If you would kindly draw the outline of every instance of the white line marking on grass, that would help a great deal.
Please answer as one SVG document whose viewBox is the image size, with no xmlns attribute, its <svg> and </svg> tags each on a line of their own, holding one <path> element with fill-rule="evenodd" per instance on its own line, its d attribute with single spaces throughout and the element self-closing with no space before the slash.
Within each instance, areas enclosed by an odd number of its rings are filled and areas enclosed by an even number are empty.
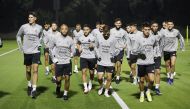
<svg viewBox="0 0 190 109">
<path fill-rule="evenodd" d="M 116 101 L 120 106 L 122 109 L 129 109 L 129 108 L 126 103 L 122 100 L 118 94 L 113 90 L 112 95 Z M 111 85 L 110 88 L 112 88 L 113 89 Z"/>
<path fill-rule="evenodd" d="M 15 51 L 19 49 L 17 48 L 15 49 L 13 49 L 9 51 L 2 54 L 0 54 L 0 57 L 10 53 Z"/>
</svg>

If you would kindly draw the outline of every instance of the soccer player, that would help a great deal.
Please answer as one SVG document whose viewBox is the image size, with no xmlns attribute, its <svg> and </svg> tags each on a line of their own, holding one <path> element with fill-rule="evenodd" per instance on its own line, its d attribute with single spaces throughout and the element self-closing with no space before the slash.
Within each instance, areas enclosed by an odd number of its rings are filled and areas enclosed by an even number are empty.
<svg viewBox="0 0 190 109">
<path fill-rule="evenodd" d="M 61 81 L 64 77 L 65 80 L 64 89 L 63 99 L 65 100 L 68 100 L 68 93 L 70 85 L 70 77 L 72 73 L 72 69 L 71 58 L 72 56 L 75 52 L 75 47 L 73 39 L 69 36 L 68 35 L 68 26 L 66 24 L 62 24 L 60 28 L 60 30 L 61 34 L 57 35 L 56 37 L 52 37 L 52 43 L 50 45 L 50 53 L 54 63 L 55 63 L 55 68 L 57 84 L 56 91 L 57 97 L 61 97 Z"/>
<path fill-rule="evenodd" d="M 162 46 L 161 41 L 161 34 L 158 30 L 159 26 L 158 23 L 153 21 L 151 24 L 151 35 L 156 38 L 156 39 L 158 43 L 156 44 L 158 44 L 157 48 L 153 49 L 155 50 L 154 63 L 155 61 L 155 91 L 157 95 L 160 95 L 161 93 L 159 89 L 160 83 L 160 74 L 161 66 L 160 68 L 161 64 L 162 49 L 161 44 Z"/>
<path fill-rule="evenodd" d="M 58 27 L 57 24 L 58 23 L 52 22 L 51 27 L 49 34 L 48 41 L 49 44 L 47 44 L 47 45 L 49 49 L 49 46 L 52 42 L 51 41 L 52 39 L 57 37 L 58 35 L 59 37 L 60 32 L 58 31 L 57 30 Z M 51 69 L 52 77 L 51 81 L 54 83 L 56 83 L 55 69 L 55 64 L 53 62 L 51 57 L 49 55 L 49 65 L 51 65 Z M 54 50 L 53 51 L 54 53 Z"/>
<path fill-rule="evenodd" d="M 124 35 L 125 37 L 126 31 L 120 27 L 122 27 L 122 22 L 120 18 L 116 18 L 114 22 L 115 27 L 110 30 L 110 35 L 114 37 L 116 42 L 118 40 L 120 40 Z M 115 69 L 116 75 L 116 79 L 115 80 L 116 84 L 119 84 L 120 83 L 120 79 L 121 67 L 123 59 L 124 54 L 124 50 L 121 50 L 121 51 L 116 57 Z"/>
<path fill-rule="evenodd" d="M 162 35 L 163 47 L 164 57 L 166 68 L 167 76 L 167 80 L 168 84 L 172 85 L 173 83 L 175 68 L 175 66 L 177 54 L 176 51 L 177 53 L 178 43 L 178 38 L 180 42 L 180 49 L 183 50 L 184 50 L 184 39 L 180 32 L 178 31 L 180 30 L 175 29 L 174 26 L 174 22 L 170 20 L 170 21 L 167 22 L 167 26 L 168 28 L 164 31 L 162 31 Z"/>
<path fill-rule="evenodd" d="M 36 24 L 37 17 L 35 12 L 30 12 L 28 18 L 29 23 L 27 23 L 21 26 L 16 36 L 18 45 L 20 50 L 20 51 L 24 53 L 24 64 L 26 67 L 26 77 L 28 82 L 28 86 L 27 93 L 33 97 L 31 98 L 36 98 L 36 91 L 38 76 L 38 66 L 40 63 L 40 49 L 39 51 L 40 45 L 41 47 L 40 41 L 42 34 L 42 28 L 40 25 Z M 23 44 L 21 38 L 23 35 Z M 32 74 L 31 72 L 32 69 Z"/>
<path fill-rule="evenodd" d="M 82 77 L 84 88 L 84 94 L 87 94 L 92 88 L 92 82 L 94 78 L 94 70 L 96 62 L 94 47 L 95 45 L 95 37 L 91 34 L 90 33 L 91 29 L 90 29 L 89 25 L 85 24 L 83 28 L 83 30 L 84 34 L 79 38 L 78 45 L 79 52 L 81 53 L 80 58 L 80 64 L 82 71 Z M 87 72 L 89 68 L 90 75 L 90 79 L 89 81 L 87 86 Z"/>
<path fill-rule="evenodd" d="M 132 83 L 136 85 L 137 83 L 137 78 L 136 69 L 137 55 L 136 56 L 133 52 L 134 46 L 136 42 L 136 41 L 139 37 L 141 33 L 142 35 L 142 32 L 138 31 L 137 28 L 137 24 L 135 23 L 131 23 L 130 26 L 131 27 L 130 34 L 128 34 L 129 41 L 130 43 L 128 45 L 128 56 L 129 54 L 128 59 L 129 57 L 128 62 L 129 63 L 131 70 L 130 79 L 134 82 Z"/>
<path fill-rule="evenodd" d="M 138 55 L 137 63 L 138 67 L 138 75 L 140 78 L 139 86 L 140 90 L 140 102 L 143 102 L 144 100 L 144 86 L 145 76 L 147 75 L 149 80 L 148 87 L 147 92 L 146 90 L 146 95 L 149 102 L 152 101 L 152 96 L 151 98 L 150 90 L 152 87 L 154 83 L 154 48 L 158 46 L 157 43 L 156 38 L 150 34 L 151 30 L 150 25 L 149 23 L 144 23 L 142 26 L 142 32 L 141 34 L 136 41 L 136 42 L 134 46 L 133 52 L 137 55 Z"/>
<path fill-rule="evenodd" d="M 49 49 L 48 44 L 49 42 L 48 37 L 50 28 L 50 24 L 47 22 L 45 22 L 44 25 L 43 33 L 43 37 L 44 47 L 45 45 L 44 49 L 45 63 L 45 75 L 48 75 L 50 71 L 49 66 Z"/>
<path fill-rule="evenodd" d="M 113 72 L 114 74 L 114 65 L 115 61 L 114 58 L 116 54 L 115 51 L 116 51 L 115 49 L 115 45 L 113 44 L 115 40 L 115 38 L 114 37 L 110 37 L 110 30 L 109 26 L 105 25 L 103 28 L 103 32 L 102 36 L 97 38 L 95 52 L 96 50 L 96 54 L 98 58 L 98 65 L 97 69 L 98 73 L 98 81 L 100 85 L 100 87 L 98 91 L 98 93 L 100 96 L 103 92 L 104 85 L 103 82 L 104 73 L 105 73 L 107 80 L 106 78 L 106 83 L 104 95 L 107 97 L 111 97 L 110 96 L 108 93 L 111 84 L 112 76 Z"/>
<path fill-rule="evenodd" d="M 81 37 L 83 34 L 83 30 L 81 29 L 81 25 L 80 24 L 76 24 L 75 30 L 73 32 L 75 44 L 75 46 L 76 50 L 75 48 L 76 52 L 74 56 L 74 66 L 75 64 L 74 68 L 74 72 L 77 73 L 78 73 L 78 58 L 80 55 L 79 50 L 77 48 L 77 44 L 79 37 Z"/>
</svg>

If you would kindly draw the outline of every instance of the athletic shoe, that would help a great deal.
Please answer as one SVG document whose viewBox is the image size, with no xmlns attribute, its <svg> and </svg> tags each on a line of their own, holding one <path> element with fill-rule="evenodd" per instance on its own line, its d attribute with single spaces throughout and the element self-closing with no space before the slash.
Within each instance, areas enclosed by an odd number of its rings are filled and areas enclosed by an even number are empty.
<svg viewBox="0 0 190 109">
<path fill-rule="evenodd" d="M 149 91 L 146 91 L 146 95 L 149 102 L 153 101 L 152 100 L 152 99 L 151 95 Z"/>
<path fill-rule="evenodd" d="M 172 85 L 173 83 L 173 79 L 170 79 L 170 80 L 169 84 Z"/>
<path fill-rule="evenodd" d="M 28 85 L 27 92 L 28 96 L 30 96 L 31 95 L 32 87 L 29 87 Z"/>
<path fill-rule="evenodd" d="M 106 97 L 110 97 L 110 96 L 108 93 L 104 93 L 105 98 Z"/>
<path fill-rule="evenodd" d="M 89 88 L 85 88 L 84 90 L 84 94 L 87 94 L 89 90 L 87 89 Z"/>
<path fill-rule="evenodd" d="M 103 91 L 103 87 L 101 88 L 99 88 L 98 93 L 98 95 L 102 95 Z"/>
<path fill-rule="evenodd" d="M 167 78 L 167 83 L 170 84 L 170 78 Z"/>
<path fill-rule="evenodd" d="M 142 102 L 144 102 L 144 94 L 141 94 L 140 97 L 139 101 Z"/>
<path fill-rule="evenodd" d="M 56 92 L 57 98 L 60 98 L 61 97 L 61 93 L 60 89 L 62 89 L 60 87 L 56 87 Z"/>
<path fill-rule="evenodd" d="M 68 95 L 63 95 L 63 100 L 68 100 Z"/>
<path fill-rule="evenodd" d="M 53 82 L 51 83 L 56 83 L 56 79 L 52 77 L 51 81 Z"/>
<path fill-rule="evenodd" d="M 118 80 L 117 78 L 115 81 L 116 84 L 119 84 L 120 82 L 119 78 Z"/>
<path fill-rule="evenodd" d="M 159 89 L 160 88 L 155 88 L 155 91 L 157 95 L 161 95 L 162 94 Z"/>
<path fill-rule="evenodd" d="M 92 88 L 92 83 L 90 81 L 88 85 L 88 90 L 90 91 Z"/>
<path fill-rule="evenodd" d="M 31 91 L 31 97 L 35 99 L 37 97 L 37 93 L 35 89 L 34 91 Z"/>
</svg>

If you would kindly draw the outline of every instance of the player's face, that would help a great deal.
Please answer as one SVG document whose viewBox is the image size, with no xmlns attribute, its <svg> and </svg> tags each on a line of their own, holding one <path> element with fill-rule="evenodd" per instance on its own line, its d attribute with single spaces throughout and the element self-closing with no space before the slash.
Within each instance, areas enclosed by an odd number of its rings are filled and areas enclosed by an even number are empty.
<svg viewBox="0 0 190 109">
<path fill-rule="evenodd" d="M 173 29 L 174 25 L 174 23 L 172 22 L 168 22 L 167 25 L 169 30 Z"/>
<path fill-rule="evenodd" d="M 136 30 L 136 26 L 130 26 L 131 28 L 130 32 L 135 32 Z"/>
<path fill-rule="evenodd" d="M 50 26 L 49 24 L 45 24 L 44 27 L 45 30 L 48 30 Z"/>
<path fill-rule="evenodd" d="M 53 23 L 51 27 L 53 31 L 56 31 L 57 29 L 57 24 Z"/>
<path fill-rule="evenodd" d="M 145 36 L 149 36 L 150 32 L 150 27 L 143 27 L 142 31 Z"/>
<path fill-rule="evenodd" d="M 167 23 L 165 22 L 164 21 L 162 25 L 164 29 L 167 29 L 168 27 Z"/>
<path fill-rule="evenodd" d="M 62 35 L 66 36 L 68 32 L 68 27 L 66 25 L 62 25 L 64 26 L 61 26 L 60 31 Z"/>
<path fill-rule="evenodd" d="M 131 28 L 132 27 L 128 26 L 127 25 L 126 30 L 129 34 L 131 32 Z"/>
<path fill-rule="evenodd" d="M 81 30 L 81 26 L 79 25 L 76 26 L 76 31 L 80 31 Z"/>
<path fill-rule="evenodd" d="M 151 28 L 153 32 L 157 32 L 158 30 L 158 25 L 159 24 L 155 23 L 151 25 Z"/>
<path fill-rule="evenodd" d="M 85 36 L 88 36 L 90 32 L 90 28 L 88 27 L 84 27 L 83 30 Z"/>
<path fill-rule="evenodd" d="M 108 39 L 110 35 L 110 31 L 103 31 L 103 35 L 106 40 Z"/>
<path fill-rule="evenodd" d="M 116 23 L 115 21 L 115 26 L 117 29 L 121 28 L 122 24 L 122 22 L 121 21 L 117 21 Z"/>
<path fill-rule="evenodd" d="M 33 15 L 29 15 L 28 18 L 28 20 L 30 24 L 34 24 L 35 23 L 37 18 L 34 16 Z"/>
<path fill-rule="evenodd" d="M 103 32 L 103 28 L 105 25 L 106 24 L 101 24 L 99 27 L 99 31 L 102 32 Z"/>
</svg>

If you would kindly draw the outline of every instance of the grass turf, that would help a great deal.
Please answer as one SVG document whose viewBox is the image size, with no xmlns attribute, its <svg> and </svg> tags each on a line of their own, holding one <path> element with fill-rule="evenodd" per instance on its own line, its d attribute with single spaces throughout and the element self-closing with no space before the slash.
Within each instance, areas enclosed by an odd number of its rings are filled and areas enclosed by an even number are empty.
<svg viewBox="0 0 190 109">
<path fill-rule="evenodd" d="M 0 109 L 57 109 L 55 108 L 71 109 L 119 109 L 120 107 L 113 98 L 107 98 L 103 96 L 98 96 L 97 92 L 98 88 L 98 84 L 95 80 L 93 90 L 89 94 L 85 95 L 83 94 L 83 90 L 81 77 L 81 73 L 77 74 L 73 74 L 71 77 L 71 85 L 69 95 L 70 98 L 69 101 L 64 101 L 55 97 L 55 84 L 51 83 L 51 76 L 44 76 L 44 65 L 39 66 L 39 76 L 38 87 L 37 89 L 39 93 L 38 99 L 34 100 L 26 95 L 26 89 L 27 83 L 25 77 L 25 68 L 23 65 L 23 56 L 18 50 L 9 54 L 0 57 Z M 162 96 L 157 96 L 153 94 L 153 102 L 149 103 L 146 100 L 143 104 L 138 102 L 139 93 L 138 86 L 133 85 L 128 82 L 129 78 L 129 68 L 125 58 L 122 68 L 122 82 L 117 86 L 113 81 L 112 85 L 119 95 L 131 109 L 153 109 L 151 108 L 158 109 L 186 109 L 190 108 L 190 105 L 188 101 L 190 97 L 189 93 L 190 91 L 190 80 L 189 82 L 190 74 L 189 72 L 190 60 L 189 56 L 190 52 L 190 47 L 186 46 L 187 51 L 183 52 L 178 51 L 178 55 L 176 68 L 177 76 L 175 77 L 174 86 L 169 86 L 166 82 L 166 75 L 165 70 L 162 65 L 161 82 L 161 90 L 163 94 Z M 16 41 L 4 41 L 4 47 L 0 49 L 0 54 L 11 50 L 17 48 Z M 41 60 L 43 63 L 44 59 L 42 55 Z"/>
</svg>

